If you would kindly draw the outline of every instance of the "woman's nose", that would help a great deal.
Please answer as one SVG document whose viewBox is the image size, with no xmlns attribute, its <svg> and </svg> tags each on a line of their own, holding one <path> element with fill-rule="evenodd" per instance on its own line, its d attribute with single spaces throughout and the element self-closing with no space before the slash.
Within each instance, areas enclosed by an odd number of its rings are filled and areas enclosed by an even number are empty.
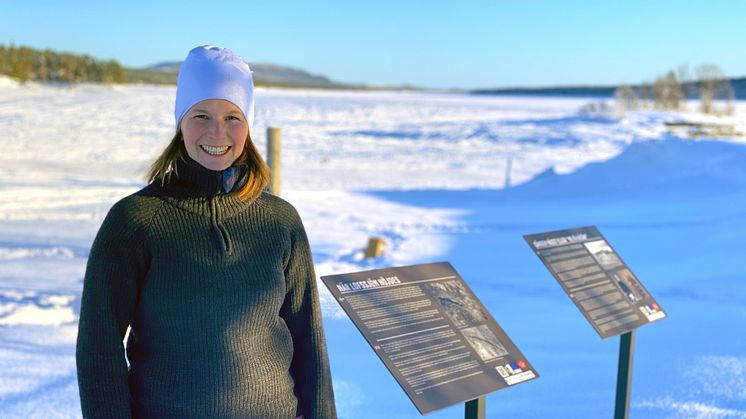
<svg viewBox="0 0 746 419">
<path fill-rule="evenodd" d="M 209 130 L 210 134 L 217 137 L 221 137 L 224 136 L 227 130 L 226 123 L 220 120 L 215 119 L 210 122 Z"/>
</svg>

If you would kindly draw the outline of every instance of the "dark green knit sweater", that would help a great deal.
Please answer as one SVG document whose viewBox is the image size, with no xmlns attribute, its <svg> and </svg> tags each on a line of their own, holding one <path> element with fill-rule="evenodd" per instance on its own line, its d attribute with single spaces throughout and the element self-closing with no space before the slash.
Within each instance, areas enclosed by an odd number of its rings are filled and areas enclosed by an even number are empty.
<svg viewBox="0 0 746 419">
<path fill-rule="evenodd" d="M 78 377 L 83 417 L 120 418 L 294 418 L 300 412 L 307 418 L 336 418 L 332 387 L 310 249 L 301 220 L 293 207 L 281 199 L 266 193 L 252 203 L 239 200 L 234 194 L 223 194 L 221 173 L 206 169 L 191 159 L 178 166 L 178 176 L 165 186 L 153 184 L 113 205 L 93 243 L 86 271 L 77 344 Z M 132 326 L 127 345 L 128 368 L 121 343 L 128 326 Z"/>
</svg>

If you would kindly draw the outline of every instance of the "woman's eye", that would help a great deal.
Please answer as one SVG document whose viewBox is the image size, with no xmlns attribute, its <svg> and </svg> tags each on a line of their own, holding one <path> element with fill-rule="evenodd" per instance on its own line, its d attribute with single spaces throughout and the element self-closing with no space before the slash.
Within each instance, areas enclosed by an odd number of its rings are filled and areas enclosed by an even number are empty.
<svg viewBox="0 0 746 419">
<path fill-rule="evenodd" d="M 229 120 L 240 120 L 239 116 L 231 115 L 226 118 Z"/>
<path fill-rule="evenodd" d="M 198 115 L 194 115 L 193 118 L 206 119 L 208 119 L 208 116 L 203 114 L 196 114 Z"/>
</svg>

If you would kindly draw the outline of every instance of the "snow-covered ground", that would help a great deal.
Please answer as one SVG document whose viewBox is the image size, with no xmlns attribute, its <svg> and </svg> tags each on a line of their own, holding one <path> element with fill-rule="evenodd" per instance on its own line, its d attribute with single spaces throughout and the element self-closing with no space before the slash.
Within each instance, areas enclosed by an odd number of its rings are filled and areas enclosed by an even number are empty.
<svg viewBox="0 0 746 419">
<path fill-rule="evenodd" d="M 487 396 L 487 417 L 546 418 L 611 417 L 614 399 L 618 338 L 601 341 L 525 243 L 521 235 L 590 224 L 597 225 L 666 311 L 669 318 L 638 330 L 635 358 L 632 418 L 746 418 L 746 203 L 746 147 L 742 139 L 686 140 L 666 131 L 663 121 L 698 115 L 637 112 L 621 118 L 578 112 L 590 99 L 485 97 L 389 92 L 335 92 L 258 89 L 255 143 L 264 151 L 266 126 L 280 126 L 283 131 L 283 196 L 299 208 L 310 237 L 318 275 L 416 263 L 449 260 L 540 373 L 540 379 Z M 79 300 L 88 250 L 103 216 L 116 200 L 142 187 L 144 170 L 173 134 L 173 88 L 145 86 L 76 86 L 20 85 L 0 77 L 0 317 L 0 418 L 79 417 L 74 351 Z M 323 286 L 319 283 L 340 418 L 418 418 L 419 414 Z M 389 244 L 384 258 L 363 261 L 361 252 L 369 236 L 383 236 Z M 430 414 L 430 418 L 461 418 L 462 405 Z M 746 132 L 746 103 L 738 103 L 733 122 Z"/>
</svg>

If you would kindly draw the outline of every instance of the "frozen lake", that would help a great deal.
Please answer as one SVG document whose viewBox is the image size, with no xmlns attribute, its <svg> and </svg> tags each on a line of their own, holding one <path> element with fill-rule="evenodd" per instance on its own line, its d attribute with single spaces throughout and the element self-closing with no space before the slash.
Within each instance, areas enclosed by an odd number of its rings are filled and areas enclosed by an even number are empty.
<svg viewBox="0 0 746 419">
<path fill-rule="evenodd" d="M 701 117 L 693 113 L 636 112 L 622 117 L 579 112 L 591 99 L 493 97 L 395 92 L 346 92 L 258 89 L 254 142 L 264 152 L 266 126 L 280 126 L 283 131 L 283 197 L 298 208 L 309 234 L 318 275 L 449 260 L 537 370 L 541 379 L 488 395 L 487 417 L 544 418 L 612 417 L 619 339 L 601 340 L 521 238 L 523 234 L 596 224 L 670 317 L 638 330 L 632 396 L 632 418 L 746 418 L 746 262 L 746 148 L 742 139 L 690 140 L 665 131 L 664 121 Z M 0 417 L 19 418 L 80 417 L 74 353 L 80 292 L 89 247 L 104 216 L 114 202 L 142 187 L 145 168 L 171 137 L 174 88 L 145 86 L 74 86 L 19 85 L 0 78 L 0 269 Z M 341 418 L 418 418 L 418 412 L 319 281 L 339 414 Z M 373 261 L 361 258 L 368 237 L 376 235 L 387 240 L 387 254 Z M 428 418 L 463 418 L 463 406 L 428 414 Z M 732 122 L 746 132 L 746 103 L 740 102 Z"/>
</svg>

